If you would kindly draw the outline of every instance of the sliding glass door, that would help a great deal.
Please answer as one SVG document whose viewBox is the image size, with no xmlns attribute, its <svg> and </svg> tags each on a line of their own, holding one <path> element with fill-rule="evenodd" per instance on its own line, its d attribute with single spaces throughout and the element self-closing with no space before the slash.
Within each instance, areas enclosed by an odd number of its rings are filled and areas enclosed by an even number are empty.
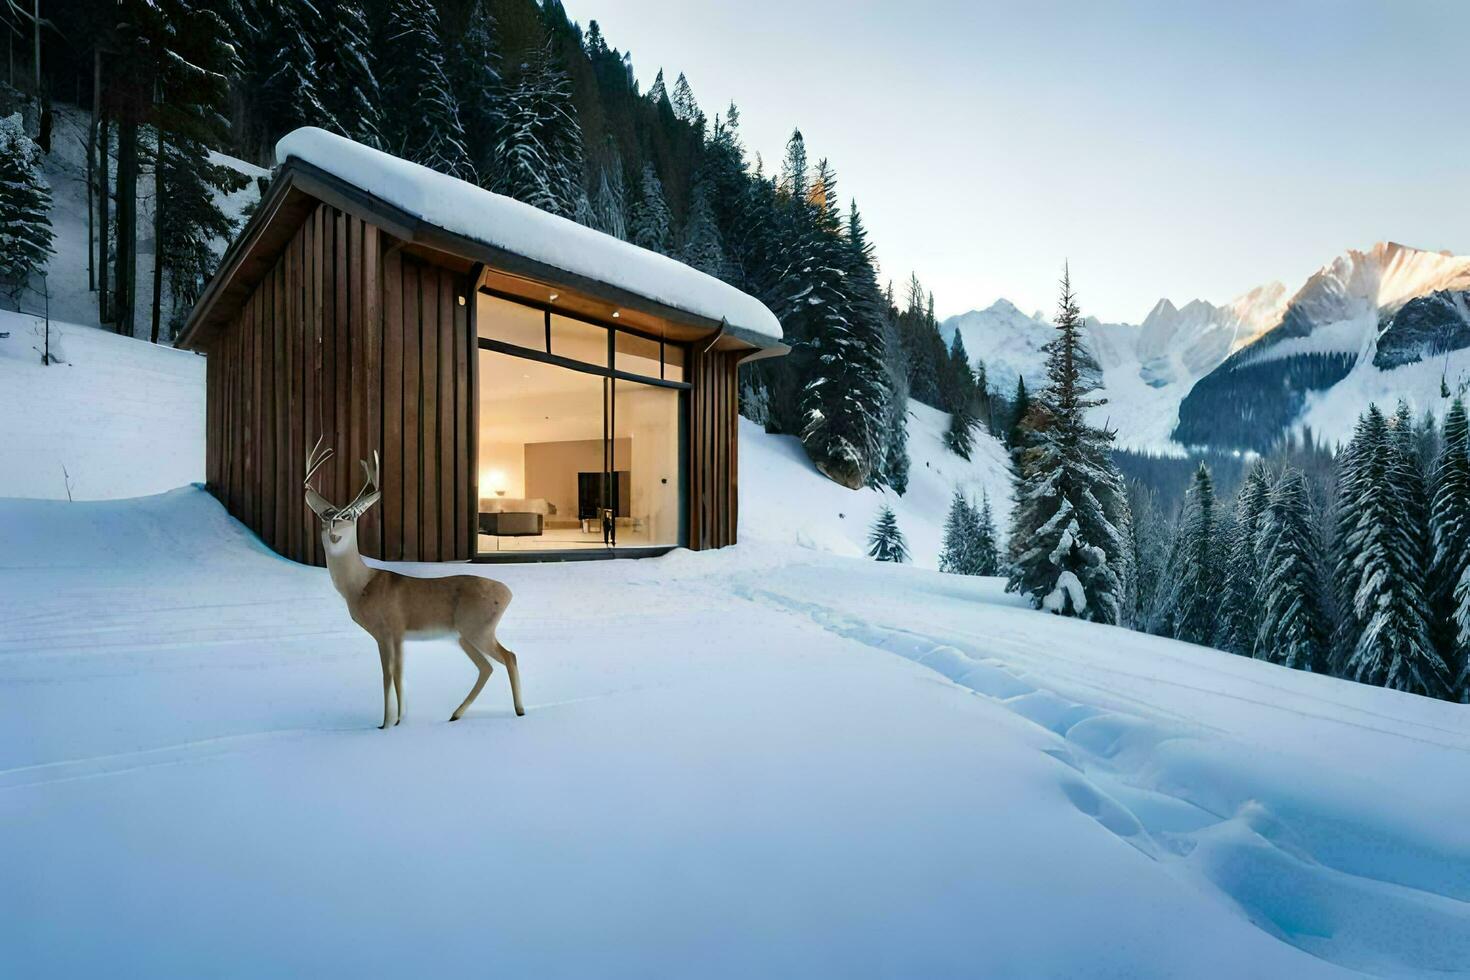
<svg viewBox="0 0 1470 980">
<path fill-rule="evenodd" d="M 684 452 L 687 396 L 683 376 L 683 349 L 654 339 L 483 294 L 479 298 L 479 552 L 482 556 L 614 553 L 619 549 L 658 549 L 684 544 L 686 521 Z"/>
</svg>

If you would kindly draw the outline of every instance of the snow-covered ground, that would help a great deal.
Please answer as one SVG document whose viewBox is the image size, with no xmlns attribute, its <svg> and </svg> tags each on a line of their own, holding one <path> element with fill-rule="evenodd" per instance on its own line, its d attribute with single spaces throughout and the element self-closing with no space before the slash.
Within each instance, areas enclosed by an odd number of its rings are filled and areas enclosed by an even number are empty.
<svg viewBox="0 0 1470 980">
<path fill-rule="evenodd" d="M 1438 975 L 1470 973 L 1470 708 L 1296 672 L 1142 634 L 1052 618 L 1019 606 L 998 583 L 855 559 L 878 495 L 840 490 L 815 475 L 793 441 L 742 428 L 741 546 L 643 561 L 470 568 L 505 580 L 516 594 L 500 635 L 521 660 L 528 715 L 516 719 L 500 672 L 464 721 L 444 722 L 475 676 L 452 642 L 409 647 L 405 723 L 379 733 L 380 677 L 372 642 L 350 623 L 324 572 L 279 559 L 194 486 L 122 501 L 0 500 L 0 939 L 5 975 L 293 976 L 434 975 L 449 971 L 519 975 L 1199 976 Z M 0 455 L 8 460 L 29 425 L 92 431 L 84 456 L 131 476 L 140 494 L 178 481 L 149 455 L 171 441 L 184 461 L 199 438 L 187 404 L 162 397 L 150 427 L 145 407 L 70 420 L 102 403 L 73 394 L 38 412 L 29 400 L 6 408 Z M 932 550 L 953 479 L 996 491 L 1003 471 L 989 446 L 969 465 L 934 449 L 943 418 L 916 409 L 914 483 L 897 508 L 916 554 Z M 108 337 L 73 329 L 68 352 L 78 376 L 109 369 L 77 352 Z M 188 356 L 116 339 L 156 365 Z M 139 448 L 125 433 L 147 427 L 157 443 Z M 405 570 L 435 576 L 466 568 L 422 565 Z"/>
<path fill-rule="evenodd" d="M 42 366 L 43 323 L 35 318 L 0 310 L 0 352 L 0 497 L 74 498 L 89 499 L 139 496 L 204 479 L 204 357 L 124 337 L 109 331 L 56 321 L 51 322 L 51 351 L 61 362 Z"/>
</svg>

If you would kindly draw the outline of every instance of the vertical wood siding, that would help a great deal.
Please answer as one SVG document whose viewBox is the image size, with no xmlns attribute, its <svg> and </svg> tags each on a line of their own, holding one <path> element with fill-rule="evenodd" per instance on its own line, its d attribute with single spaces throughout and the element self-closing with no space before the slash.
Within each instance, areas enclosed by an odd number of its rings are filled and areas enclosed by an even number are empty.
<svg viewBox="0 0 1470 980">
<path fill-rule="evenodd" d="M 344 505 L 362 484 L 359 460 L 380 452 L 383 497 L 358 526 L 363 553 L 392 560 L 461 560 L 473 557 L 472 356 L 476 349 L 467 312 L 458 302 L 470 287 L 464 276 L 413 260 L 386 246 L 379 228 L 323 204 L 308 217 L 228 328 L 220 333 L 208 350 L 206 481 L 227 509 L 279 553 L 300 562 L 323 564 L 316 519 L 305 505 L 302 492 L 305 456 L 320 435 L 337 453 L 319 472 L 317 486 L 333 502 Z"/>
<path fill-rule="evenodd" d="M 738 520 L 738 458 L 737 375 L 739 353 L 729 351 L 705 352 L 691 351 L 690 363 L 689 478 L 689 546 L 695 549 L 719 548 L 735 543 Z"/>
</svg>

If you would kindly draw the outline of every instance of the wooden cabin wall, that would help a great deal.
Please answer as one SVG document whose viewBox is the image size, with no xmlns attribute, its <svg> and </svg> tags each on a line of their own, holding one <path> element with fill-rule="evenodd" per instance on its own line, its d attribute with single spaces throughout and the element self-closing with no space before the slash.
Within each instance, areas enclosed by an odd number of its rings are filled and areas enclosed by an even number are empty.
<svg viewBox="0 0 1470 980">
<path fill-rule="evenodd" d="M 689 432 L 689 546 L 697 550 L 723 547 L 735 543 L 738 523 L 738 365 L 741 352 L 712 350 L 707 352 L 691 351 L 690 380 L 692 384 Z"/>
<path fill-rule="evenodd" d="M 346 504 L 364 482 L 358 460 L 381 454 L 382 498 L 358 524 L 362 553 L 392 560 L 449 560 L 471 558 L 473 531 L 470 357 L 474 349 L 467 308 L 458 304 L 469 288 L 463 276 L 400 256 L 376 226 L 323 204 L 310 214 L 229 327 L 208 346 L 206 481 L 212 492 L 272 549 L 297 561 L 323 565 L 317 520 L 304 503 L 302 488 L 306 456 L 320 434 L 337 454 L 317 473 L 316 488 L 333 503 Z"/>
</svg>

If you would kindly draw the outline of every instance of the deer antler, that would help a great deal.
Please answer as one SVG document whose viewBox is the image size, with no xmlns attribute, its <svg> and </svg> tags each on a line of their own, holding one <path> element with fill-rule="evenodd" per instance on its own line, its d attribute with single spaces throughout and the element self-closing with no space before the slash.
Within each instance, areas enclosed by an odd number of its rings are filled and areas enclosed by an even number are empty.
<svg viewBox="0 0 1470 980">
<path fill-rule="evenodd" d="M 324 435 L 321 435 L 309 454 L 306 463 L 306 470 L 303 483 L 307 505 L 321 518 L 337 509 L 317 492 L 311 484 L 314 474 L 334 453 L 330 447 L 323 448 Z"/>
<path fill-rule="evenodd" d="M 350 512 L 359 516 L 375 503 L 379 495 L 378 490 L 380 486 L 380 461 L 378 452 L 374 449 L 373 456 L 373 461 L 371 468 L 366 460 L 359 460 L 365 476 L 365 483 L 351 503 L 343 511 Z"/>
</svg>

